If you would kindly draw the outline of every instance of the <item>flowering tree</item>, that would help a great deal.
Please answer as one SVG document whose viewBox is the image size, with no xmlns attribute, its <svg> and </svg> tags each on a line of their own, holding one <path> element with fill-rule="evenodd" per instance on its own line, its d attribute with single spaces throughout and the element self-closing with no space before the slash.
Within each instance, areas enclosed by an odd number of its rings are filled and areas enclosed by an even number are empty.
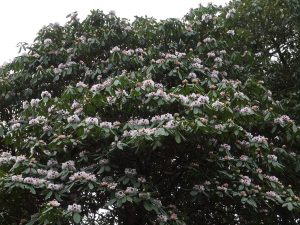
<svg viewBox="0 0 300 225">
<path fill-rule="evenodd" d="M 300 158 L 298 150 L 300 130 L 296 122 L 287 115 L 279 102 L 273 100 L 271 91 L 263 86 L 263 82 L 256 80 L 258 74 L 248 75 L 261 70 L 251 55 L 242 55 L 238 40 L 244 40 L 231 24 L 237 13 L 236 4 L 223 8 L 210 5 L 193 10 L 182 20 L 170 19 L 159 22 L 151 18 L 137 18 L 133 23 L 117 17 L 112 13 L 106 15 L 99 11 L 94 11 L 81 23 L 74 12 L 66 25 L 51 24 L 41 30 L 32 45 L 21 45 L 27 52 L 0 69 L 1 106 L 0 145 L 2 149 L 0 153 L 0 220 L 1 224 L 122 224 L 126 225 L 163 224 L 295 224 L 299 223 L 300 199 L 300 187 L 299 180 Z M 249 46 L 249 52 L 254 52 Z"/>
</svg>

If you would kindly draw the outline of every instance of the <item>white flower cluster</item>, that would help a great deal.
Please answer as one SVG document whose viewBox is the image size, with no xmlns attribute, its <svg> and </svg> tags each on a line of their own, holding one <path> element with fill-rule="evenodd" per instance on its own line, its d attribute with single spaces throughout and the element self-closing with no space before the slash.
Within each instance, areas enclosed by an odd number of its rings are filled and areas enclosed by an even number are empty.
<svg viewBox="0 0 300 225">
<path fill-rule="evenodd" d="M 90 90 L 92 92 L 97 92 L 103 90 L 108 87 L 112 84 L 112 78 L 110 78 L 108 79 L 102 83 L 93 85 Z"/>
<path fill-rule="evenodd" d="M 241 115 L 252 115 L 253 114 L 253 110 L 249 107 L 244 107 L 242 108 L 241 108 L 239 112 L 240 112 Z"/>
<path fill-rule="evenodd" d="M 18 156 L 17 156 L 15 160 L 17 164 L 18 163 L 23 162 L 27 160 L 26 156 L 22 155 Z"/>
<path fill-rule="evenodd" d="M 125 168 L 124 172 L 125 174 L 125 175 L 129 176 L 133 176 L 137 175 L 137 173 L 136 169 L 129 168 Z"/>
<path fill-rule="evenodd" d="M 75 171 L 76 170 L 75 166 L 75 162 L 71 160 L 63 163 L 62 162 L 62 167 L 61 165 L 62 170 L 68 170 Z"/>
<path fill-rule="evenodd" d="M 216 39 L 214 38 L 208 37 L 202 40 L 204 41 L 202 42 L 207 43 L 216 42 Z"/>
<path fill-rule="evenodd" d="M 46 183 L 47 181 L 44 179 L 37 178 L 33 177 L 29 177 L 23 178 L 22 175 L 14 175 L 10 177 L 13 182 L 20 182 L 28 184 L 35 186 L 39 186 Z"/>
<path fill-rule="evenodd" d="M 135 125 L 140 126 L 149 125 L 149 123 L 150 123 L 148 119 L 132 119 L 127 122 L 129 125 Z"/>
<path fill-rule="evenodd" d="M 67 116 L 71 114 L 66 110 L 60 110 L 56 111 L 57 116 L 58 115 L 65 116 Z"/>
<path fill-rule="evenodd" d="M 118 184 L 119 183 L 111 182 L 109 183 L 107 183 L 106 187 L 110 190 L 115 190 Z M 103 183 L 104 182 L 100 183 L 103 184 Z"/>
<path fill-rule="evenodd" d="M 102 122 L 98 125 L 102 128 L 106 128 L 111 129 L 114 127 L 112 123 L 110 122 Z"/>
<path fill-rule="evenodd" d="M 143 192 L 139 193 L 139 198 L 146 200 L 149 200 L 151 198 L 151 194 L 148 192 Z"/>
<path fill-rule="evenodd" d="M 24 178 L 23 179 L 22 175 L 13 175 L 12 177 L 11 175 L 11 180 L 14 182 L 23 182 Z"/>
<path fill-rule="evenodd" d="M 86 124 L 89 125 L 98 125 L 99 121 L 98 118 L 94 117 L 87 117 L 85 120 Z"/>
<path fill-rule="evenodd" d="M 125 191 L 125 194 L 137 194 L 138 193 L 138 189 L 133 187 L 127 187 Z"/>
<path fill-rule="evenodd" d="M 150 97 L 149 98 L 153 97 L 157 97 L 161 98 L 165 100 L 170 100 L 170 96 L 164 91 L 160 89 L 159 89 L 155 92 L 151 92 L 147 94 L 146 93 L 146 97 Z"/>
<path fill-rule="evenodd" d="M 17 123 L 12 124 L 11 126 L 11 130 L 16 130 L 21 127 L 21 124 L 17 122 Z"/>
<path fill-rule="evenodd" d="M 221 144 L 220 147 L 228 151 L 230 151 L 231 150 L 231 146 L 227 144 Z"/>
<path fill-rule="evenodd" d="M 215 56 L 216 56 L 214 52 L 208 52 L 207 55 L 208 58 L 215 58 Z"/>
<path fill-rule="evenodd" d="M 193 72 L 189 73 L 189 74 L 187 78 L 189 79 L 193 79 L 197 78 L 197 74 Z"/>
<path fill-rule="evenodd" d="M 77 180 L 95 181 L 96 181 L 96 176 L 93 174 L 83 171 L 75 173 L 73 175 L 68 178 L 72 181 Z"/>
<path fill-rule="evenodd" d="M 120 198 L 118 199 L 125 197 L 126 195 L 124 191 L 120 190 L 119 192 L 118 190 L 115 194 L 116 198 Z"/>
<path fill-rule="evenodd" d="M 200 95 L 201 96 L 198 96 L 196 100 L 195 100 L 190 103 L 190 107 L 200 107 L 204 105 L 205 104 L 209 103 L 209 98 L 208 96 L 204 96 Z"/>
<path fill-rule="evenodd" d="M 268 143 L 268 138 L 267 138 L 263 136 L 257 135 L 259 136 L 255 136 L 251 138 L 251 142 L 259 144 L 263 144 L 267 145 Z"/>
<path fill-rule="evenodd" d="M 233 30 L 228 30 L 226 33 L 231 36 L 234 36 L 235 35 L 235 31 Z"/>
<path fill-rule="evenodd" d="M 202 21 L 206 23 L 207 23 L 212 20 L 213 16 L 212 18 L 212 15 L 208 14 L 203 14 L 202 17 Z"/>
<path fill-rule="evenodd" d="M 203 192 L 205 189 L 204 185 L 194 185 L 193 187 L 193 191 L 194 190 L 198 192 Z"/>
<path fill-rule="evenodd" d="M 80 118 L 76 115 L 73 115 L 67 118 L 68 123 L 73 124 L 79 123 L 80 122 Z"/>
<path fill-rule="evenodd" d="M 232 9 L 231 9 L 227 12 L 226 17 L 226 19 L 233 18 L 236 11 L 234 8 Z"/>
<path fill-rule="evenodd" d="M 273 191 L 268 191 L 267 193 L 266 191 L 266 196 L 273 198 L 277 198 L 279 196 Z"/>
<path fill-rule="evenodd" d="M 234 157 L 226 155 L 226 157 L 225 155 L 222 159 L 221 157 L 221 160 L 229 161 L 234 159 Z"/>
<path fill-rule="evenodd" d="M 249 157 L 245 155 L 241 155 L 240 158 L 241 161 L 246 161 L 250 158 Z"/>
<path fill-rule="evenodd" d="M 177 121 L 173 120 L 168 121 L 165 125 L 163 125 L 164 128 L 171 129 L 175 129 L 178 125 Z"/>
<path fill-rule="evenodd" d="M 137 54 L 146 54 L 142 48 L 136 48 L 135 51 Z"/>
<path fill-rule="evenodd" d="M 217 64 L 215 65 L 221 66 L 223 62 L 222 58 L 218 57 L 217 56 L 214 60 L 214 62 Z"/>
<path fill-rule="evenodd" d="M 282 126 L 286 126 L 285 125 L 295 122 L 291 119 L 290 118 L 290 117 L 286 115 L 282 115 L 282 116 L 275 119 L 274 118 L 274 123 L 277 124 L 278 124 Z"/>
<path fill-rule="evenodd" d="M 31 107 L 34 107 L 32 108 L 37 107 L 38 107 L 40 100 L 41 99 L 31 99 L 30 103 Z M 24 102 L 23 105 L 23 107 L 25 110 L 24 106 Z"/>
<path fill-rule="evenodd" d="M 43 41 L 43 42 L 46 47 L 50 46 L 53 42 L 50 38 L 48 38 Z"/>
<path fill-rule="evenodd" d="M 41 169 L 37 169 L 37 171 L 38 175 L 45 176 L 47 175 L 48 171 L 48 170 Z"/>
<path fill-rule="evenodd" d="M 169 113 L 161 115 L 157 115 L 151 118 L 151 122 L 153 123 L 156 122 L 160 122 L 169 121 L 174 119 L 173 115 Z"/>
<path fill-rule="evenodd" d="M 222 56 L 223 55 L 227 54 L 226 50 L 222 50 L 219 52 Z"/>
<path fill-rule="evenodd" d="M 146 80 L 142 82 L 142 86 L 140 87 L 143 89 L 147 89 L 145 88 L 149 87 L 153 88 L 155 84 L 156 83 L 152 80 Z"/>
<path fill-rule="evenodd" d="M 212 102 L 212 106 L 215 110 L 219 111 L 223 111 L 225 106 L 225 104 L 217 100 L 217 102 L 216 100 L 213 104 Z"/>
<path fill-rule="evenodd" d="M 220 131 L 224 131 L 226 127 L 225 125 L 221 124 L 217 124 L 213 127 L 217 130 Z"/>
<path fill-rule="evenodd" d="M 166 61 L 163 59 L 158 59 L 156 60 L 152 59 L 152 62 L 155 62 L 157 64 L 162 64 Z"/>
<path fill-rule="evenodd" d="M 81 205 L 75 204 L 75 203 L 71 205 L 68 205 L 67 211 L 69 212 L 76 213 L 81 213 L 82 209 L 81 210 Z"/>
<path fill-rule="evenodd" d="M 111 49 L 111 53 L 118 52 L 120 52 L 120 48 L 117 46 L 116 46 Z"/>
<path fill-rule="evenodd" d="M 228 185 L 226 184 L 225 186 L 224 184 L 221 186 L 217 186 L 217 190 L 226 192 L 228 189 Z"/>
<path fill-rule="evenodd" d="M 41 98 L 51 98 L 51 94 L 47 91 L 43 91 L 41 94 Z"/>
<path fill-rule="evenodd" d="M 177 56 L 173 54 L 169 53 L 165 54 L 163 52 L 162 56 L 166 58 L 164 59 L 177 59 Z"/>
<path fill-rule="evenodd" d="M 30 124 L 28 125 L 36 125 L 45 123 L 47 121 L 46 117 L 42 116 L 37 116 L 36 118 L 30 119 L 28 123 Z"/>
<path fill-rule="evenodd" d="M 64 185 L 63 184 L 59 184 L 49 183 L 47 185 L 47 189 L 54 191 L 58 191 L 63 189 Z"/>
<path fill-rule="evenodd" d="M 158 223 L 164 223 L 168 221 L 168 217 L 165 215 L 158 215 L 157 219 Z"/>
<path fill-rule="evenodd" d="M 50 167 L 56 166 L 58 163 L 57 161 L 53 159 L 49 159 L 47 162 L 47 166 Z"/>
<path fill-rule="evenodd" d="M 83 43 L 87 42 L 86 41 L 86 37 L 82 35 L 82 37 L 81 35 L 78 39 Z"/>
<path fill-rule="evenodd" d="M 0 157 L 0 166 L 5 164 L 9 164 L 15 161 L 16 159 L 16 157 L 11 155 L 11 153 L 9 152 L 1 152 Z"/>
<path fill-rule="evenodd" d="M 88 86 L 88 85 L 81 81 L 79 81 L 76 85 L 77 88 L 87 88 Z"/>
<path fill-rule="evenodd" d="M 199 70 L 203 69 L 204 66 L 200 63 L 202 62 L 198 63 L 200 62 L 194 62 L 193 64 L 192 62 L 192 67 L 196 69 L 200 69 Z"/>
<path fill-rule="evenodd" d="M 42 128 L 44 132 L 47 132 L 52 130 L 52 127 L 49 125 L 44 125 L 46 126 L 42 126 L 44 127 Z"/>
<path fill-rule="evenodd" d="M 186 56 L 186 53 L 179 52 L 175 51 L 175 54 L 178 59 L 180 59 Z"/>
<path fill-rule="evenodd" d="M 247 176 L 242 176 L 242 179 L 241 177 L 240 182 L 246 186 L 250 186 L 251 182 L 251 179 Z"/>
<path fill-rule="evenodd" d="M 123 96 L 127 97 L 128 96 L 128 92 L 127 94 L 126 90 L 121 90 L 119 89 L 115 91 L 115 94 L 117 98 L 121 98 Z"/>
<path fill-rule="evenodd" d="M 270 160 L 277 161 L 277 156 L 275 155 L 267 155 L 267 158 Z"/>
<path fill-rule="evenodd" d="M 244 99 L 248 97 L 244 94 L 245 93 L 240 92 L 235 92 L 234 95 L 234 97 L 240 99 Z"/>
<path fill-rule="evenodd" d="M 220 72 L 216 70 L 214 70 L 210 73 L 210 77 L 213 78 L 219 79 L 219 76 Z"/>
<path fill-rule="evenodd" d="M 155 134 L 155 133 L 157 130 L 157 128 L 141 128 L 143 129 L 136 130 L 132 130 L 128 131 L 126 130 L 124 131 L 122 136 L 125 137 L 134 137 L 145 136 L 149 136 Z"/>
<path fill-rule="evenodd" d="M 71 106 L 71 109 L 75 109 L 80 108 L 82 107 L 80 103 L 79 103 L 75 100 L 74 100 Z"/>
<path fill-rule="evenodd" d="M 123 50 L 122 53 L 123 54 L 128 56 L 132 56 L 135 52 L 133 49 L 129 49 L 127 50 Z"/>
<path fill-rule="evenodd" d="M 232 80 L 222 79 L 221 84 L 225 84 L 227 86 L 231 86 L 236 89 L 237 88 L 242 85 L 241 81 L 237 80 Z"/>
<path fill-rule="evenodd" d="M 278 178 L 275 176 L 270 176 L 266 175 L 265 178 L 272 182 L 276 183 L 280 183 Z"/>
<path fill-rule="evenodd" d="M 47 173 L 47 179 L 55 179 L 59 177 L 59 173 L 56 171 L 52 170 L 48 170 Z"/>
<path fill-rule="evenodd" d="M 59 207 L 60 205 L 60 203 L 58 201 L 54 200 L 50 201 L 47 203 L 48 206 L 53 207 Z"/>
<path fill-rule="evenodd" d="M 23 183 L 29 184 L 35 186 L 39 186 L 46 183 L 46 181 L 47 180 L 38 178 L 30 177 L 26 177 L 25 179 L 24 177 Z"/>
<path fill-rule="evenodd" d="M 62 69 L 58 68 L 54 68 L 53 71 L 54 75 L 55 73 L 56 75 L 61 73 L 62 71 Z"/>
</svg>

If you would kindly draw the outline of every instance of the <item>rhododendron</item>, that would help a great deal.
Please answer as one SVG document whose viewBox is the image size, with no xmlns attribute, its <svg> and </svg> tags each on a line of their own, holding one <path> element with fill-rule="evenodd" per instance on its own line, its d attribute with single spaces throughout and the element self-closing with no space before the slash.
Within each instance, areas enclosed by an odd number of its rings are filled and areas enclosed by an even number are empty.
<svg viewBox="0 0 300 225">
<path fill-rule="evenodd" d="M 287 106 L 293 102 L 283 101 L 280 96 L 275 85 L 289 86 L 292 82 L 276 82 L 277 78 L 290 76 L 297 80 L 295 65 L 298 58 L 295 49 L 297 37 L 289 24 L 281 25 L 284 21 L 280 10 L 273 11 L 278 17 L 270 22 L 260 10 L 266 10 L 266 4 L 276 5 L 269 0 L 258 0 L 259 4 L 251 0 L 233 2 L 221 8 L 211 4 L 190 10 L 181 20 L 173 19 L 158 21 L 152 18 L 137 17 L 133 22 L 119 18 L 113 13 L 105 14 L 97 9 L 81 22 L 76 13 L 70 14 L 65 25 L 51 24 L 42 28 L 31 46 L 24 45 L 26 52 L 0 68 L 0 224 L 24 224 L 24 219 L 28 225 L 47 224 L 124 224 L 128 225 L 147 224 L 193 225 L 204 224 L 297 224 L 299 220 L 300 198 L 298 173 L 300 133 L 298 115 Z M 285 62 L 290 71 L 285 74 L 282 66 Z M 281 39 L 277 33 L 288 35 Z M 280 25 L 280 32 L 272 23 Z M 289 99 L 294 99 L 296 95 L 291 95 Z"/>
</svg>

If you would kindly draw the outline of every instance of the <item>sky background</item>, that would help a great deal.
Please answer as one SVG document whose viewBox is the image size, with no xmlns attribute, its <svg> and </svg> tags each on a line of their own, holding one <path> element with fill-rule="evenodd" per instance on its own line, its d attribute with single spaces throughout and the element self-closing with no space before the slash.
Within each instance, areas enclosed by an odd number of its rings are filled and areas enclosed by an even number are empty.
<svg viewBox="0 0 300 225">
<path fill-rule="evenodd" d="M 188 12 L 190 8 L 196 8 L 200 4 L 205 5 L 209 2 L 219 5 L 224 4 L 229 0 L 53 0 L 49 1 L 41 0 L 6 0 L 1 2 L 0 11 L 0 65 L 3 63 L 8 61 L 18 55 L 18 49 L 16 46 L 18 42 L 25 42 L 32 43 L 39 29 L 44 25 L 57 22 L 62 25 L 66 22 L 66 16 L 70 13 L 76 11 L 79 13 L 79 18 L 84 19 L 92 9 L 99 9 L 107 13 L 112 10 L 115 11 L 117 16 L 127 18 L 132 20 L 135 15 L 140 16 L 151 16 L 158 19 L 175 18 L 181 18 Z"/>
</svg>

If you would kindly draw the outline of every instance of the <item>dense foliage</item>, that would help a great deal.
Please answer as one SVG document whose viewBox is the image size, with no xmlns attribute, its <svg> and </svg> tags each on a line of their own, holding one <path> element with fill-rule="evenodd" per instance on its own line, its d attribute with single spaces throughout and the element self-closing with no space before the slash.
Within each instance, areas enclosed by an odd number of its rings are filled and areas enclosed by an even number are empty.
<svg viewBox="0 0 300 225">
<path fill-rule="evenodd" d="M 137 17 L 132 23 L 111 13 L 107 15 L 98 10 L 93 11 L 84 21 L 80 22 L 75 12 L 69 15 L 69 20 L 65 25 L 51 24 L 41 29 L 32 45 L 21 43 L 20 48 L 26 52 L 0 68 L 0 224 L 96 224 L 122 224 L 126 225 L 159 224 L 299 224 L 300 215 L 300 157 L 299 153 L 300 131 L 297 109 L 289 106 L 299 103 L 297 93 L 299 49 L 298 18 L 292 1 L 247 0 L 230 2 L 225 8 L 212 5 L 191 10 L 182 20 L 172 19 L 157 21 L 152 18 Z M 271 93 L 277 90 L 286 90 L 282 92 Z"/>
</svg>

